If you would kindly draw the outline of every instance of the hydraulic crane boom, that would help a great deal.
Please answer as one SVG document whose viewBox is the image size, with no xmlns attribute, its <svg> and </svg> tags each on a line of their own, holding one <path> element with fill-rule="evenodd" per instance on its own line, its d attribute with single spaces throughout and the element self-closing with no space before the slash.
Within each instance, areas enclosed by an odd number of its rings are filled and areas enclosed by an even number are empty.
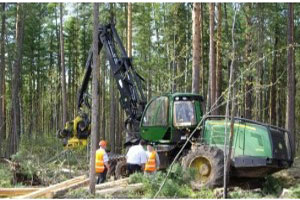
<svg viewBox="0 0 300 200">
<path fill-rule="evenodd" d="M 120 38 L 115 28 L 114 24 L 109 24 L 107 25 L 100 25 L 99 27 L 98 40 L 99 54 L 103 47 L 105 48 L 107 57 L 109 61 L 112 72 L 118 86 L 118 89 L 120 93 L 120 99 L 119 99 L 121 106 L 126 112 L 127 118 L 125 122 L 125 126 L 127 130 L 127 134 L 126 143 L 134 142 L 139 139 L 138 128 L 141 117 L 146 104 L 146 99 L 142 87 L 142 82 L 144 80 L 135 70 L 132 65 L 130 58 L 128 57 Z M 93 52 L 91 47 L 86 63 L 84 77 L 78 96 L 78 109 L 80 109 L 84 101 L 84 97 L 87 90 L 89 80 L 91 76 L 93 61 Z"/>
</svg>

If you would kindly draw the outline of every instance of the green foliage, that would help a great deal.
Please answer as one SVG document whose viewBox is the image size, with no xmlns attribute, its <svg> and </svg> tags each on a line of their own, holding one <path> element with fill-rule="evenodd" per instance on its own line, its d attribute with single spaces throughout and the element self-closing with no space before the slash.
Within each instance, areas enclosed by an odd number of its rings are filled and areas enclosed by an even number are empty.
<svg viewBox="0 0 300 200">
<path fill-rule="evenodd" d="M 86 152 L 83 150 L 69 151 L 65 152 L 60 142 L 56 137 L 52 136 L 46 136 L 46 135 L 34 138 L 23 135 L 21 139 L 20 148 L 16 154 L 11 157 L 16 162 L 20 164 L 22 174 L 24 175 L 29 179 L 33 179 L 34 176 L 36 176 L 41 180 L 43 184 L 47 185 L 56 183 L 61 182 L 68 179 L 72 176 L 82 174 L 81 170 L 86 171 L 88 163 L 85 156 Z M 73 171 L 72 174 L 65 172 L 60 171 L 63 168 L 69 169 Z"/>
<path fill-rule="evenodd" d="M 294 198 L 299 199 L 300 197 L 300 184 L 297 184 L 297 185 L 293 187 L 289 190 L 291 190 L 291 193 L 290 193 L 288 198 Z"/>
<path fill-rule="evenodd" d="M 11 187 L 11 182 L 13 175 L 10 170 L 8 166 L 4 164 L 1 164 L 0 167 L 0 187 Z"/>
<path fill-rule="evenodd" d="M 246 199 L 244 198 L 256 199 L 264 197 L 264 195 L 260 192 L 253 191 L 249 190 L 243 190 L 239 188 L 235 188 L 235 190 L 230 192 L 229 193 L 230 198 L 237 199 Z"/>
<path fill-rule="evenodd" d="M 164 186 L 159 194 L 158 198 L 215 198 L 212 191 L 208 189 L 203 189 L 200 191 L 193 191 L 190 184 L 194 176 L 194 172 L 190 170 L 184 170 L 179 164 L 175 164 L 172 169 L 167 180 L 166 181 Z M 135 183 L 142 182 L 144 186 L 143 190 L 143 194 L 137 193 L 130 193 L 129 196 L 135 198 L 141 197 L 149 198 L 153 198 L 159 189 L 164 180 L 166 176 L 166 173 L 160 171 L 155 174 L 151 175 L 144 175 L 140 173 L 134 174 L 130 176 L 130 183 Z"/>
<path fill-rule="evenodd" d="M 283 186 L 282 187 L 283 183 L 279 180 L 281 179 L 276 178 L 273 176 L 268 176 L 266 179 L 266 181 L 263 186 L 263 191 L 262 191 L 264 195 L 273 195 L 277 196 L 281 193 Z"/>
<path fill-rule="evenodd" d="M 78 189 L 72 190 L 65 195 L 64 198 L 71 199 L 87 199 L 96 198 L 88 192 L 89 191 L 84 188 L 80 188 Z"/>
</svg>

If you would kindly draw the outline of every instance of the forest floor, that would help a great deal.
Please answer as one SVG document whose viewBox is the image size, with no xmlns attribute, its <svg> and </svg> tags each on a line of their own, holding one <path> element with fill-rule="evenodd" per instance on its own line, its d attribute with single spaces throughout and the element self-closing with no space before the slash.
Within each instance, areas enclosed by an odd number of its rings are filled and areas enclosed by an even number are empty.
<svg viewBox="0 0 300 200">
<path fill-rule="evenodd" d="M 80 175 L 87 174 L 88 170 L 88 162 L 86 150 L 76 151 L 69 153 L 64 151 L 59 142 L 55 139 L 48 138 L 40 141 L 35 141 L 35 144 L 41 144 L 34 146 L 24 140 L 18 153 L 13 157 L 12 161 L 20 164 L 18 172 L 21 172 L 21 175 L 14 172 L 10 164 L 0 163 L 0 187 L 8 188 L 21 187 L 33 187 L 31 186 L 43 187 L 55 184 L 72 178 Z M 229 188 L 229 198 L 300 198 L 300 153 L 298 153 L 292 168 L 278 172 L 266 178 L 264 182 L 258 188 L 248 189 L 233 186 Z M 193 190 L 190 183 L 193 177 L 191 173 L 183 170 L 179 165 L 175 165 L 172 170 L 158 198 L 222 198 L 222 188 L 217 188 L 213 190 L 207 189 Z M 164 172 L 158 172 L 154 177 L 146 177 L 141 174 L 135 174 L 130 177 L 129 184 L 143 183 L 142 190 L 119 193 L 108 195 L 98 194 L 92 197 L 88 192 L 86 188 L 80 188 L 70 191 L 59 198 L 149 198 L 153 198 L 167 174 Z"/>
</svg>

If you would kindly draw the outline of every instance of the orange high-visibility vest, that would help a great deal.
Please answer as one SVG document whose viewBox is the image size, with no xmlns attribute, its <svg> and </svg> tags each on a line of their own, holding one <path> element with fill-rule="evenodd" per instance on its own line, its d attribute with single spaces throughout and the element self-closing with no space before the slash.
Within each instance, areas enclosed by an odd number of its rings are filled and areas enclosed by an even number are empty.
<svg viewBox="0 0 300 200">
<path fill-rule="evenodd" d="M 104 172 L 105 168 L 104 164 L 104 160 L 103 160 L 105 152 L 104 149 L 99 149 L 96 151 L 95 164 L 95 169 L 96 173 L 100 173 Z"/>
<path fill-rule="evenodd" d="M 155 151 L 151 152 L 151 153 L 147 162 L 145 166 L 145 171 L 152 172 L 156 170 L 156 152 Z"/>
</svg>

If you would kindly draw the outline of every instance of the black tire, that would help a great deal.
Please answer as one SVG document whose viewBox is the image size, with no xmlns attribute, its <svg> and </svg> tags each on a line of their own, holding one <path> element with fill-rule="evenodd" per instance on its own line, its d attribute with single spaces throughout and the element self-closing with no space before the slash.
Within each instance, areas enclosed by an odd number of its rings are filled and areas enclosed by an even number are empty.
<svg viewBox="0 0 300 200">
<path fill-rule="evenodd" d="M 127 177 L 129 176 L 129 172 L 128 172 L 126 160 L 121 160 L 117 162 L 115 170 L 115 175 L 116 179 L 120 179 L 126 177 Z"/>
<path fill-rule="evenodd" d="M 193 188 L 198 189 L 202 187 L 213 188 L 223 185 L 224 162 L 224 158 L 223 151 L 218 148 L 205 145 L 201 145 L 195 149 L 190 151 L 187 155 L 183 157 L 182 162 L 183 169 L 192 168 L 196 169 L 196 177 L 192 184 Z"/>
</svg>

